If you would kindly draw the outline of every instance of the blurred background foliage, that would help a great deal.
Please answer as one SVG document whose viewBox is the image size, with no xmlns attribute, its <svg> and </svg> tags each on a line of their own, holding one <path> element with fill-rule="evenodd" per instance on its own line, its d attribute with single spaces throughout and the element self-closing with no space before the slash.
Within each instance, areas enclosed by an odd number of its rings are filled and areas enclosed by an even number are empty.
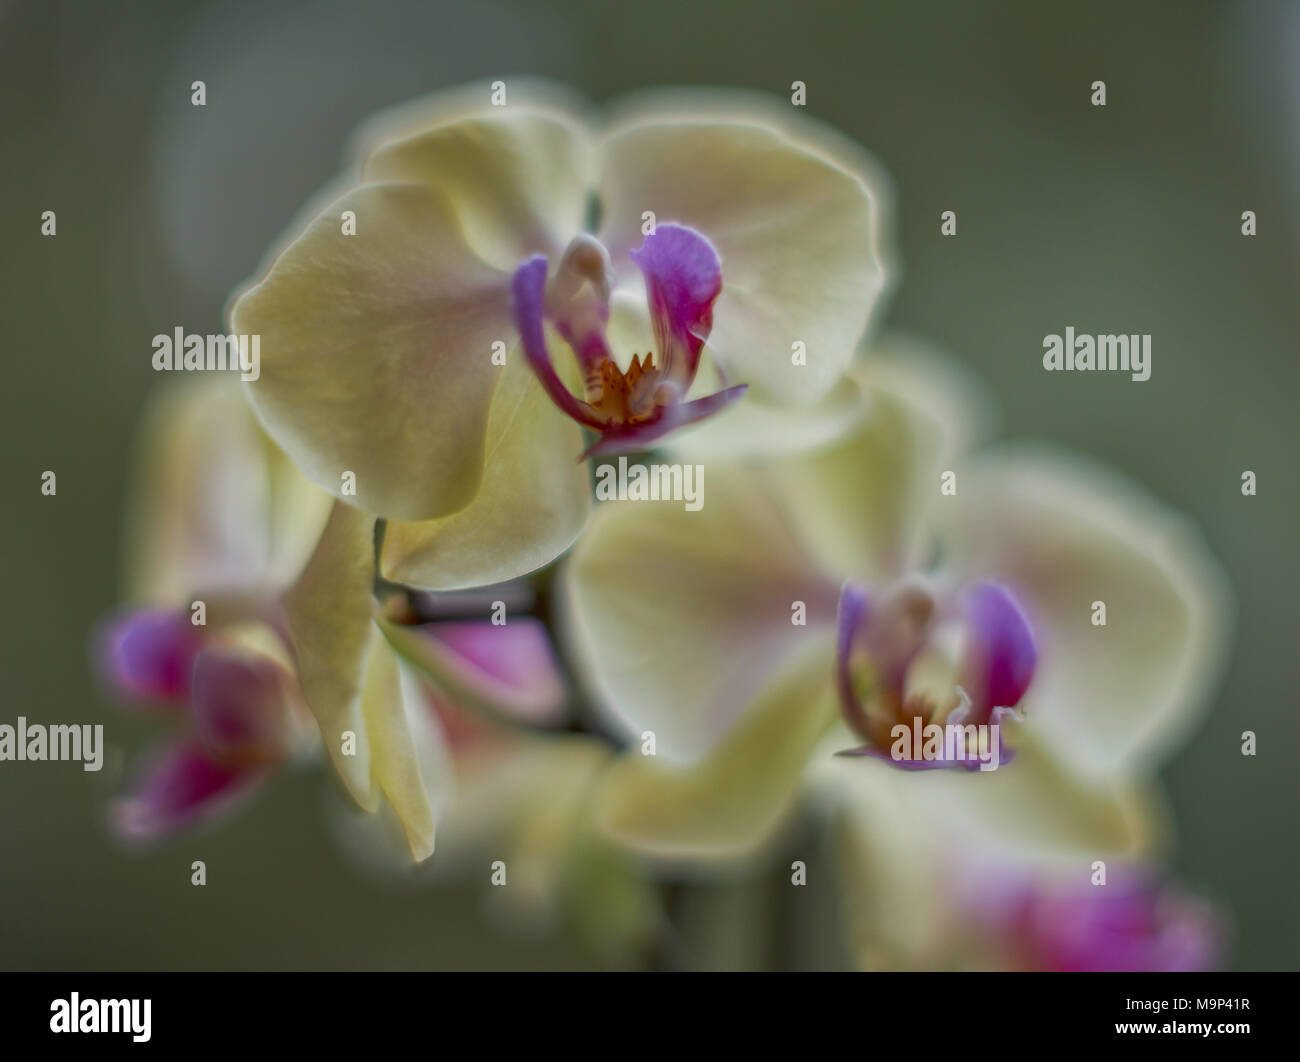
<svg viewBox="0 0 1300 1062">
<path fill-rule="evenodd" d="M 904 271 L 887 319 L 968 360 L 998 397 L 1004 435 L 1046 438 L 1111 463 L 1199 522 L 1237 589 L 1239 611 L 1234 658 L 1215 711 L 1165 773 L 1178 828 L 1177 873 L 1232 911 L 1236 967 L 1294 968 L 1300 936 L 1300 905 L 1295 904 L 1297 774 L 1297 446 L 1300 212 L 1300 5 L 1278 2 L 851 2 L 754 0 L 383 2 L 0 2 L 4 232 L 0 268 L 5 341 L 3 403 L 4 720 L 104 722 L 117 755 L 99 776 L 66 764 L 0 766 L 0 966 L 8 968 L 582 967 L 591 958 L 569 939 L 524 938 L 497 923 L 483 888 L 376 880 L 345 856 L 330 825 L 331 781 L 322 773 L 284 773 L 239 817 L 145 853 L 122 852 L 105 833 L 102 811 L 130 751 L 152 731 L 110 705 L 88 669 L 87 635 L 118 595 L 122 502 L 136 420 L 152 387 L 150 337 L 174 327 L 219 332 L 224 300 L 308 196 L 336 171 L 348 132 L 376 108 L 470 79 L 532 73 L 562 80 L 597 102 L 637 88 L 669 84 L 746 86 L 787 97 L 792 80 L 808 83 L 808 111 L 872 149 L 896 180 L 895 235 Z M 796 900 L 745 883 L 692 890 L 674 903 L 678 966 L 834 966 L 844 962 L 831 895 L 815 874 Z M 1153 333 L 1152 380 L 1043 373 L 1041 337 L 1071 324 L 1081 331 Z M 57 210 L 58 238 L 40 237 L 40 211 Z M 190 860 L 207 861 L 208 887 L 189 886 Z M 957 211 L 959 237 L 940 237 L 939 213 Z M 58 497 L 39 496 L 42 470 L 57 470 Z M 1258 472 L 1259 496 L 1240 496 L 1241 470 Z M 1240 756 L 1242 730 L 1259 733 L 1258 757 Z M 1105 79 L 1109 105 L 1089 106 L 1089 85 Z M 1257 211 L 1259 235 L 1240 236 L 1242 210 Z M 207 82 L 207 107 L 189 105 L 192 80 Z"/>
</svg>

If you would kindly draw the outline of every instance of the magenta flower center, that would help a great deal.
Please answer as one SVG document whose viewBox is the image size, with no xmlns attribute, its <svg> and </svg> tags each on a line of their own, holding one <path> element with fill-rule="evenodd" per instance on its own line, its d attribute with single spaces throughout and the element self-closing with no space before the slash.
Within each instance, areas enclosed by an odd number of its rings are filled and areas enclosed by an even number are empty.
<svg viewBox="0 0 1300 1062">
<path fill-rule="evenodd" d="M 706 237 L 681 225 L 662 223 L 630 257 L 645 277 L 647 304 L 656 349 L 633 353 L 628 369 L 621 370 L 612 355 L 607 338 L 613 271 L 606 249 L 592 236 L 575 237 L 548 280 L 549 261 L 541 254 L 527 260 L 515 272 L 512 290 L 514 315 L 526 357 L 555 404 L 571 418 L 600 435 L 584 456 L 645 447 L 677 428 L 706 418 L 741 396 L 747 385 L 734 386 L 696 400 L 687 400 L 713 320 L 713 306 L 722 290 L 721 261 Z M 554 369 L 544 330 L 547 322 L 564 338 L 577 362 L 583 386 L 582 398 L 571 392 Z"/>
</svg>

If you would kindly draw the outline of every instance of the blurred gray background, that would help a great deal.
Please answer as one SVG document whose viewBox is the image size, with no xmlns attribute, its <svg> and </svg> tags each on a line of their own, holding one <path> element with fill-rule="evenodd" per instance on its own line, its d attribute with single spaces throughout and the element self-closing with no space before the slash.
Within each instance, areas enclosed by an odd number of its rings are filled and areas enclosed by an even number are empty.
<svg viewBox="0 0 1300 1062">
<path fill-rule="evenodd" d="M 0 2 L 3 242 L 0 251 L 6 378 L 1 388 L 5 505 L 1 721 L 105 721 L 109 742 L 133 749 L 152 730 L 121 715 L 97 688 L 87 663 L 87 632 L 117 599 L 123 493 L 134 424 L 152 387 L 150 336 L 176 326 L 218 332 L 224 300 L 308 196 L 336 171 L 348 131 L 376 108 L 470 79 L 535 73 L 565 81 L 594 101 L 661 84 L 748 86 L 786 97 L 793 79 L 808 83 L 808 110 L 873 150 L 897 182 L 895 231 L 904 271 L 888 320 L 968 360 L 999 399 L 1004 434 L 1050 439 L 1115 465 L 1200 523 L 1235 585 L 1240 610 L 1233 659 L 1215 711 L 1165 773 L 1178 826 L 1177 873 L 1232 912 L 1237 968 L 1296 968 L 1300 934 L 1296 816 L 1300 738 L 1296 549 L 1300 198 L 1300 5 L 1287 3 L 911 2 L 730 0 L 406 2 Z M 120 777 L 63 764 L 0 763 L 0 968 L 571 967 L 588 960 L 566 943 L 520 940 L 494 926 L 479 890 L 377 882 L 344 856 L 331 833 L 323 775 L 284 775 L 240 818 L 143 854 L 121 851 L 103 829 L 103 803 Z M 1151 381 L 1042 372 L 1041 337 L 1090 322 L 1155 336 Z M 718 950 L 696 963 L 759 964 L 774 958 L 747 938 L 744 917 L 769 917 L 732 899 L 695 914 Z M 796 920 L 780 960 L 798 966 L 839 962 L 826 929 Z M 189 862 L 207 861 L 208 888 L 189 887 Z M 40 237 L 40 211 L 57 210 L 58 238 Z M 940 237 L 939 213 L 957 211 L 959 238 Z M 42 470 L 58 471 L 58 497 L 39 496 Z M 1258 472 L 1259 496 L 1240 496 L 1241 470 Z M 1089 106 L 1089 85 L 1105 79 L 1109 106 Z M 1258 732 L 1259 756 L 1240 756 L 1242 730 Z M 207 82 L 207 108 L 189 106 L 192 80 Z M 1240 236 L 1242 210 L 1257 211 L 1259 235 Z"/>
</svg>

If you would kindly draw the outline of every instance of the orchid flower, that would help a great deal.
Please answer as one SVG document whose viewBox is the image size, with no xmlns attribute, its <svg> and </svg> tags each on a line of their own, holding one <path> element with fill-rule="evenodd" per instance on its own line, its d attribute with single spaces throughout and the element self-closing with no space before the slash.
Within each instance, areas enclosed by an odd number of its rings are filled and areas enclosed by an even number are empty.
<svg viewBox="0 0 1300 1062">
<path fill-rule="evenodd" d="M 979 409 L 953 366 L 897 341 L 862 366 L 869 404 L 848 436 L 816 451 L 755 464 L 711 465 L 711 490 L 701 512 L 647 502 L 603 503 L 566 569 L 572 647 L 591 688 L 635 746 L 609 774 L 600 801 L 603 828 L 648 851 L 672 855 L 751 851 L 772 836 L 794 804 L 810 768 L 835 759 L 843 772 L 902 774 L 905 790 L 945 795 L 957 814 L 1009 828 L 1031 810 L 1046 823 L 1027 834 L 1049 841 L 1084 831 L 1092 851 L 1132 853 L 1146 844 L 1145 816 L 1123 811 L 1115 795 L 1171 748 L 1207 701 L 1223 654 L 1228 605 L 1222 576 L 1194 529 L 1114 474 L 1070 456 L 1021 445 L 971 451 Z M 993 771 L 940 770 L 909 773 L 887 742 L 894 725 L 916 718 L 941 723 L 960 705 L 974 724 L 1000 722 L 1016 757 Z M 839 757 L 855 740 L 874 756 Z M 1106 626 L 1094 625 L 1097 600 L 1109 606 Z M 654 756 L 637 754 L 653 738 Z"/>
<path fill-rule="evenodd" d="M 525 354 L 545 388 L 562 412 L 599 435 L 583 456 L 592 456 L 630 448 L 643 448 L 677 428 L 706 418 L 743 395 L 748 385 L 741 384 L 692 401 L 682 400 L 694 382 L 705 340 L 712 326 L 713 306 L 722 288 L 721 265 L 716 249 L 698 232 L 677 224 L 663 224 L 630 256 L 645 274 L 660 363 L 649 352 L 643 362 L 635 353 L 628 371 L 622 371 L 612 357 L 605 336 L 611 275 L 602 246 L 592 237 L 580 236 L 571 244 L 548 291 L 546 256 L 536 255 L 519 267 L 512 281 L 514 315 Z M 570 392 L 552 365 L 543 325 L 549 321 L 569 343 L 579 363 L 587 400 L 579 400 Z"/>
<path fill-rule="evenodd" d="M 884 283 L 875 179 L 861 156 L 794 114 L 757 110 L 752 101 L 706 97 L 620 108 L 605 122 L 551 99 L 555 92 L 522 82 L 510 84 L 507 106 L 493 107 L 489 87 L 409 107 L 374 124 L 364 138 L 364 161 L 341 181 L 343 194 L 309 209 L 315 219 L 276 252 L 260 279 L 236 298 L 230 311 L 231 331 L 261 336 L 261 377 L 245 386 L 262 425 L 308 478 L 344 502 L 385 521 L 380 573 L 392 582 L 428 589 L 455 589 L 501 582 L 545 565 L 572 545 L 591 505 L 588 476 L 578 456 L 646 446 L 735 404 L 737 430 L 752 432 L 768 410 L 780 425 L 816 433 L 853 405 L 857 392 L 844 373 Z M 572 361 L 551 361 L 561 343 L 572 349 Z"/>
<path fill-rule="evenodd" d="M 330 498 L 306 481 L 261 433 L 236 387 L 206 383 L 168 390 L 149 419 L 141 446 L 145 466 L 133 508 L 130 597 L 135 603 L 106 626 L 98 649 L 108 685 L 126 701 L 158 707 L 181 727 L 181 735 L 138 776 L 118 804 L 114 823 L 124 835 L 142 839 L 169 833 L 225 809 L 308 745 L 314 715 L 344 781 L 362 805 L 373 811 L 385 795 L 405 829 L 411 852 L 419 860 L 430 853 L 446 773 L 440 766 L 441 737 L 417 708 L 419 687 L 389 647 L 372 616 L 373 530 L 331 508 Z M 348 616 L 331 609 L 338 595 L 356 587 Z"/>
</svg>

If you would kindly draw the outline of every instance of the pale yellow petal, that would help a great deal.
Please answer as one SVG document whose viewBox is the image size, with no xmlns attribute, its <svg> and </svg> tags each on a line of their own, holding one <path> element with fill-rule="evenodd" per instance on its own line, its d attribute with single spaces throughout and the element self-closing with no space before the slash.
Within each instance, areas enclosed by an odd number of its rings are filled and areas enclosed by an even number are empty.
<svg viewBox="0 0 1300 1062">
<path fill-rule="evenodd" d="M 866 394 L 866 404 L 854 427 L 818 452 L 773 459 L 770 472 L 790 512 L 796 514 L 820 563 L 841 574 L 881 586 L 925 561 L 934 542 L 928 526 L 932 512 L 951 499 L 941 494 L 942 476 L 960 453 L 984 432 L 986 416 L 982 394 L 956 365 L 901 337 L 888 337 L 865 358 L 856 373 Z"/>
<path fill-rule="evenodd" d="M 287 587 L 300 573 L 312 554 L 331 513 L 333 501 L 328 494 L 307 480 L 276 445 L 259 430 L 269 477 L 270 495 L 270 547 L 266 583 L 277 590 Z M 252 418 L 245 402 L 246 415 Z"/>
<path fill-rule="evenodd" d="M 629 734 L 654 730 L 660 758 L 687 763 L 706 755 L 724 736 L 784 661 L 834 625 L 839 583 L 837 578 L 810 565 L 788 513 L 752 469 L 718 464 L 705 465 L 702 509 L 687 512 L 683 502 L 601 502 L 567 568 L 567 610 L 572 646 L 595 693 Z M 795 625 L 797 601 L 803 603 L 807 625 Z"/>
<path fill-rule="evenodd" d="M 377 795 L 372 784 L 371 739 L 362 702 L 370 660 L 382 637 L 372 618 L 373 554 L 374 518 L 337 502 L 319 544 L 302 575 L 285 597 L 284 612 L 294 648 L 300 684 L 307 703 L 320 728 L 321 738 L 335 767 L 350 793 L 368 812 L 377 809 Z"/>
<path fill-rule="evenodd" d="M 383 575 L 392 581 L 426 589 L 455 589 L 493 584 L 520 576 L 550 563 L 573 543 L 584 525 L 591 504 L 588 465 L 577 460 L 584 447 L 580 428 L 553 405 L 527 364 L 518 348 L 509 350 L 489 418 L 483 482 L 472 504 L 454 515 L 438 520 L 413 523 L 390 521 L 386 528 L 381 557 Z"/>
<path fill-rule="evenodd" d="M 266 277 L 240 296 L 230 312 L 233 332 L 260 336 L 260 378 L 244 385 L 264 427 L 308 477 L 334 495 L 377 514 L 400 519 L 428 519 L 454 512 L 471 502 L 483 474 L 484 434 L 499 369 L 492 364 L 493 343 L 511 340 L 507 276 L 481 262 L 465 242 L 451 207 L 433 191 L 414 184 L 388 184 L 357 188 L 325 212 L 277 258 Z M 356 214 L 356 235 L 343 235 L 340 217 L 345 210 Z"/>
<path fill-rule="evenodd" d="M 365 669 L 361 706 L 371 750 L 371 768 L 374 784 L 387 800 L 403 828 L 412 857 L 419 863 L 434 853 L 436 824 L 449 797 L 451 767 L 441 736 L 426 703 L 418 678 L 399 665 L 397 656 L 381 637 L 374 641 Z"/>
<path fill-rule="evenodd" d="M 607 772 L 592 803 L 596 824 L 611 836 L 641 851 L 664 857 L 733 857 L 751 853 L 772 838 L 796 801 L 809 756 L 835 718 L 837 710 L 832 681 L 833 647 L 829 635 L 812 645 L 763 688 L 738 721 L 701 762 L 677 766 L 657 756 L 644 756 L 639 738 Z"/>
<path fill-rule="evenodd" d="M 711 240 L 722 258 L 723 291 L 716 304 L 710 347 L 734 383 L 750 383 L 754 397 L 778 404 L 802 404 L 824 398 L 846 370 L 885 284 L 884 254 L 881 249 L 880 198 L 873 175 L 846 169 L 842 159 L 820 149 L 811 122 L 792 131 L 747 108 L 705 105 L 691 109 L 676 106 L 616 122 L 600 145 L 602 168 L 599 190 L 603 215 L 601 231 L 620 275 L 632 270 L 626 254 L 641 244 L 648 211 L 656 221 L 691 225 Z M 807 364 L 794 364 L 795 344 L 803 344 Z"/>
<path fill-rule="evenodd" d="M 487 108 L 481 113 L 436 125 L 383 145 L 368 159 L 363 170 L 367 181 L 417 182 L 440 192 L 453 206 L 470 244 L 485 259 L 503 270 L 512 270 L 535 252 L 556 256 L 584 226 L 588 195 L 593 179 L 592 147 L 588 133 L 580 124 L 557 113 L 537 113 L 515 107 Z"/>
</svg>

